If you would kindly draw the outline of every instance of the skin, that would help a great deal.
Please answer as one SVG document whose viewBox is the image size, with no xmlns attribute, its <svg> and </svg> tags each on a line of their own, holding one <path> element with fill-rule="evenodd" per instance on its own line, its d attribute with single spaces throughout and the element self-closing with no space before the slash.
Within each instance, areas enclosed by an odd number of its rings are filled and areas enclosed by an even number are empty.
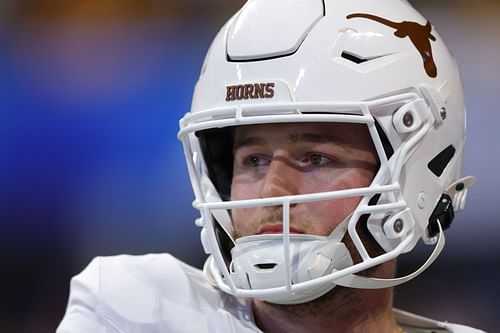
<svg viewBox="0 0 500 333">
<path fill-rule="evenodd" d="M 233 175 L 231 189 L 231 200 L 237 200 L 321 192 L 369 186 L 378 168 L 378 159 L 366 126 L 361 124 L 291 123 L 242 126 L 235 130 Z M 400 332 L 392 315 L 392 289 L 361 290 L 337 287 L 324 296 L 307 303 L 294 305 L 278 305 L 254 299 L 253 307 L 256 324 L 265 332 Z M 328 235 L 355 209 L 361 198 L 355 197 L 319 202 L 290 205 L 290 217 L 291 232 L 321 235 Z M 257 234 L 281 232 L 282 207 L 258 207 L 233 210 L 234 238 Z M 389 262 L 370 270 L 370 275 L 380 277 L 393 277 L 395 262 Z M 354 261 L 359 261 L 359 257 L 347 235 L 343 240 L 350 250 Z M 362 239 L 366 241 L 369 236 L 362 233 Z M 377 247 L 369 246 L 370 251 Z"/>
</svg>

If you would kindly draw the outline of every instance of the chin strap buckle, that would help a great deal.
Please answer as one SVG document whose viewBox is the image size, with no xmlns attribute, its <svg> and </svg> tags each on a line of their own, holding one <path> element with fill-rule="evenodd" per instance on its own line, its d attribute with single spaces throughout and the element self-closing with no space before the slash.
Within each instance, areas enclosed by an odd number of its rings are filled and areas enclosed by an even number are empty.
<svg viewBox="0 0 500 333">
<path fill-rule="evenodd" d="M 454 218 L 454 211 L 452 203 L 452 200 L 449 195 L 443 194 L 440 199 L 433 212 L 429 218 L 429 222 L 427 228 L 427 232 L 429 237 L 435 237 L 439 232 L 439 224 L 444 231 L 449 228 Z"/>
<path fill-rule="evenodd" d="M 429 219 L 427 231 L 430 238 L 436 236 L 439 231 L 437 224 L 438 220 L 444 230 L 449 228 L 454 218 L 454 213 L 464 209 L 466 201 L 468 189 L 475 184 L 475 177 L 471 176 L 466 176 L 452 183 L 441 197 Z"/>
</svg>

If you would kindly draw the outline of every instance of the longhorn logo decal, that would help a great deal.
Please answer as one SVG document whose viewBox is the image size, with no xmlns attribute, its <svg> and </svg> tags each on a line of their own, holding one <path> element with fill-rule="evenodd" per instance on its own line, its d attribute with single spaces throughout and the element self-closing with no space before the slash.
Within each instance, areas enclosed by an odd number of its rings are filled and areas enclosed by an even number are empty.
<svg viewBox="0 0 500 333">
<path fill-rule="evenodd" d="M 363 18 L 372 20 L 380 23 L 395 29 L 394 35 L 400 38 L 409 37 L 414 46 L 416 47 L 422 57 L 426 73 L 434 79 L 437 75 L 437 68 L 433 58 L 431 45 L 430 41 L 436 41 L 436 37 L 431 34 L 432 27 L 430 22 L 428 20 L 426 25 L 421 25 L 415 22 L 405 21 L 399 22 L 394 22 L 378 16 L 362 13 L 354 13 L 347 16 L 346 19 L 359 18 Z"/>
</svg>

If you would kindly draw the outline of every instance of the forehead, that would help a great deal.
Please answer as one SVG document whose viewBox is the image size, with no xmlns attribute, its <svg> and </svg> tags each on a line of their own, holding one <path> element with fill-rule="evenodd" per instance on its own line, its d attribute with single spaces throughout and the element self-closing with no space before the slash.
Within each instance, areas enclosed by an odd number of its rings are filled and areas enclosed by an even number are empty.
<svg viewBox="0 0 500 333">
<path fill-rule="evenodd" d="M 239 126 L 235 128 L 235 143 L 246 139 L 255 137 L 264 142 L 283 142 L 288 141 L 292 142 L 303 141 L 318 141 L 331 142 L 353 146 L 366 145 L 371 145 L 372 141 L 367 126 L 363 124 L 347 123 L 279 123 L 277 124 L 266 124 Z"/>
</svg>

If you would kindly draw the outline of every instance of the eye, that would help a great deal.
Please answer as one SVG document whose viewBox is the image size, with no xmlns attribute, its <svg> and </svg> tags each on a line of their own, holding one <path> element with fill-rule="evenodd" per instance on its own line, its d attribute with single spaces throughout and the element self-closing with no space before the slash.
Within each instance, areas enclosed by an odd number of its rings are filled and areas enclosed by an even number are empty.
<svg viewBox="0 0 500 333">
<path fill-rule="evenodd" d="M 264 166 L 269 164 L 269 161 L 265 156 L 261 155 L 251 155 L 247 157 L 245 162 L 244 164 L 250 167 L 255 167 L 253 168 Z"/>
<path fill-rule="evenodd" d="M 313 165 L 318 166 L 324 165 L 329 163 L 333 161 L 332 160 L 324 155 L 320 153 L 315 152 L 311 152 L 313 153 L 308 154 L 304 161 L 302 162 L 307 162 Z"/>
<path fill-rule="evenodd" d="M 309 158 L 312 165 L 317 165 L 321 164 L 323 158 L 320 154 L 316 153 L 312 153 Z"/>
</svg>

